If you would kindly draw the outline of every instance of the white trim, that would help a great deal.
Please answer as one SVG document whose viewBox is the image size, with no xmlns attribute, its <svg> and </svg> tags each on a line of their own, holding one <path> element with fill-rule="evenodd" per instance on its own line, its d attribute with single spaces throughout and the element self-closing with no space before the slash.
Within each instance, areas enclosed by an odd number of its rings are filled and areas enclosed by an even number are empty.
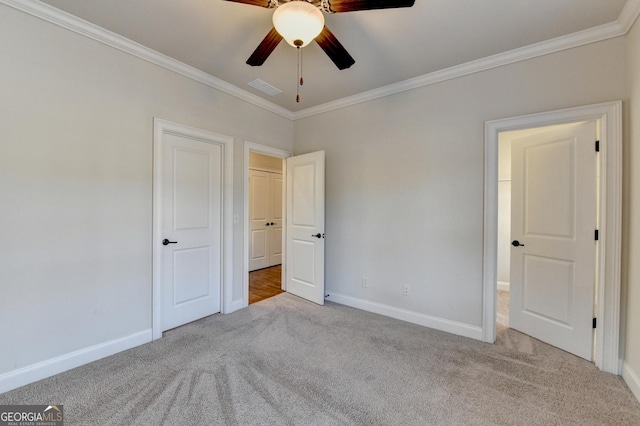
<svg viewBox="0 0 640 426">
<path fill-rule="evenodd" d="M 226 313 L 231 313 L 241 309 L 247 306 L 244 302 L 244 299 L 236 299 L 231 303 L 230 308 Z"/>
<path fill-rule="evenodd" d="M 0 0 L 0 2 L 19 10 L 114 48 L 179 74 L 242 100 L 288 119 L 293 120 L 293 113 L 287 109 L 277 105 L 254 94 L 239 88 L 216 77 L 138 43 L 54 7 L 36 0 Z"/>
<path fill-rule="evenodd" d="M 629 28 L 625 28 L 616 21 L 542 42 L 479 59 L 385 86 L 323 104 L 298 111 L 294 113 L 294 120 L 301 119 L 380 98 L 476 73 L 542 56 L 624 35 L 628 32 Z M 627 0 L 634 3 L 639 0 Z M 634 10 L 637 16 L 640 11 Z"/>
<path fill-rule="evenodd" d="M 282 174 L 282 169 L 278 169 L 267 167 L 254 166 L 250 166 L 249 169 L 251 170 L 265 172 L 277 174 Z"/>
<path fill-rule="evenodd" d="M 242 301 L 242 307 L 248 306 L 249 294 L 248 295 L 249 277 L 249 178 L 249 151 L 284 159 L 292 156 L 291 152 L 248 141 L 244 141 L 243 171 L 243 196 L 244 200 L 243 225 L 243 247 Z M 282 274 L 281 279 L 284 291 L 286 263 L 284 262 L 286 249 L 285 245 L 286 237 L 286 217 L 284 217 L 284 222 L 282 228 L 283 233 Z M 282 173 L 283 181 L 283 191 L 286 187 L 286 162 L 283 161 L 283 168 L 278 173 Z M 285 211 L 286 196 L 283 196 L 283 215 Z"/>
<path fill-rule="evenodd" d="M 329 292 L 325 300 L 370 312 L 397 319 L 411 323 L 458 335 L 478 340 L 482 340 L 482 329 L 479 327 L 428 315 L 392 306 L 356 298 L 349 296 Z"/>
<path fill-rule="evenodd" d="M 623 362 L 622 371 L 622 376 L 625 382 L 632 392 L 636 399 L 640 402 L 640 377 L 632 368 L 627 362 Z"/>
<path fill-rule="evenodd" d="M 0 394 L 17 388 L 52 376 L 115 354 L 141 345 L 152 341 L 152 332 L 150 328 L 121 338 L 112 340 L 98 344 L 79 350 L 5 373 L 0 375 Z"/>
<path fill-rule="evenodd" d="M 618 24 L 620 25 L 624 32 L 624 34 L 628 33 L 633 25 L 640 15 L 640 0 L 627 0 L 617 20 Z"/>
<path fill-rule="evenodd" d="M 600 235 L 598 279 L 599 285 L 596 339 L 595 365 L 602 370 L 615 374 L 620 374 L 619 344 L 620 310 L 621 226 L 622 197 L 622 101 L 605 103 L 485 122 L 484 234 L 483 313 L 483 340 L 491 343 L 495 341 L 496 309 L 497 253 L 498 136 L 499 132 L 574 122 L 597 120 L 600 125 L 601 160 L 600 187 Z"/>
<path fill-rule="evenodd" d="M 640 0 L 628 0 L 616 21 L 542 42 L 476 60 L 375 89 L 295 112 L 289 110 L 213 76 L 82 19 L 36 0 L 0 0 L 4 4 L 122 51 L 170 70 L 291 120 L 301 119 L 353 105 L 440 82 L 576 47 L 624 35 L 628 32 L 640 14 Z"/>
<path fill-rule="evenodd" d="M 220 146 L 223 152 L 222 197 L 223 202 L 222 215 L 222 245 L 221 250 L 222 258 L 221 313 L 228 313 L 233 312 L 232 294 L 233 290 L 233 281 L 232 277 L 233 269 L 233 141 L 232 137 L 198 129 L 156 118 L 154 118 L 153 151 L 153 241 L 152 245 L 153 271 L 152 299 L 153 313 L 152 318 L 153 340 L 162 338 L 161 265 L 161 250 L 159 250 L 162 238 L 162 142 L 164 134 L 171 134 L 190 138 Z"/>
<path fill-rule="evenodd" d="M 510 283 L 508 282 L 498 281 L 497 284 L 497 289 L 500 291 L 504 291 L 509 292 L 510 290 Z"/>
</svg>

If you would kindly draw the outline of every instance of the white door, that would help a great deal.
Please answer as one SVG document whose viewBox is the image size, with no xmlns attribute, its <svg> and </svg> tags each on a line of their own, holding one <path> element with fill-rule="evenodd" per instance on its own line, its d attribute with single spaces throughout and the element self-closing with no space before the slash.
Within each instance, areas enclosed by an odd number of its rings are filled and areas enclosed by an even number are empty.
<svg viewBox="0 0 640 426">
<path fill-rule="evenodd" d="M 286 255 L 286 291 L 321 305 L 324 304 L 324 188 L 325 156 L 324 151 L 287 158 L 286 194 L 287 198 Z"/>
<path fill-rule="evenodd" d="M 255 270 L 282 264 L 282 247 L 283 201 L 282 197 L 283 191 L 282 186 L 283 182 L 281 173 L 268 172 L 249 169 L 249 222 L 250 226 L 249 247 L 250 259 L 249 271 Z"/>
<path fill-rule="evenodd" d="M 284 221 L 283 214 L 283 183 L 282 174 L 278 173 L 270 173 L 271 199 L 271 204 L 270 208 L 271 214 L 269 232 L 269 243 L 270 247 L 269 254 L 269 266 L 274 266 L 282 263 L 282 236 L 283 238 L 282 228 Z"/>
<path fill-rule="evenodd" d="M 249 244 L 249 270 L 252 271 L 259 269 L 265 268 L 269 266 L 269 237 L 268 233 L 270 224 L 270 191 L 271 187 L 270 178 L 270 173 L 262 171 L 249 170 L 249 220 L 250 227 Z"/>
<path fill-rule="evenodd" d="M 221 254 L 222 222 L 222 189 L 223 159 L 221 146 L 171 134 L 165 134 L 162 143 L 162 220 L 161 227 L 163 240 L 161 249 L 162 329 L 167 330 L 209 315 L 220 312 L 222 272 Z"/>
<path fill-rule="evenodd" d="M 594 310 L 596 242 L 594 236 L 596 228 L 596 159 L 595 144 L 596 130 L 594 122 L 586 122 L 561 130 L 551 131 L 517 140 L 512 143 L 512 222 L 510 320 L 511 327 L 586 359 L 592 360 L 593 340 L 592 318 Z"/>
</svg>

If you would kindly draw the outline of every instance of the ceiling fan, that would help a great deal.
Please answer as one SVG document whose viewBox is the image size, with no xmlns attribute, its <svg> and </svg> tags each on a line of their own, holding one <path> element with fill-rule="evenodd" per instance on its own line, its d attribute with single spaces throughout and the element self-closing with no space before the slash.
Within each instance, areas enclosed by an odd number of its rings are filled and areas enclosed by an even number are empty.
<svg viewBox="0 0 640 426">
<path fill-rule="evenodd" d="M 274 26 L 258 46 L 246 62 L 252 66 L 261 66 L 278 45 L 283 38 L 291 45 L 298 48 L 303 47 L 315 40 L 318 44 L 340 70 L 348 68 L 355 63 L 355 61 L 324 23 L 324 17 L 321 11 L 329 14 L 365 10 L 411 7 L 416 0 L 225 0 L 261 7 L 275 9 L 273 17 Z"/>
</svg>

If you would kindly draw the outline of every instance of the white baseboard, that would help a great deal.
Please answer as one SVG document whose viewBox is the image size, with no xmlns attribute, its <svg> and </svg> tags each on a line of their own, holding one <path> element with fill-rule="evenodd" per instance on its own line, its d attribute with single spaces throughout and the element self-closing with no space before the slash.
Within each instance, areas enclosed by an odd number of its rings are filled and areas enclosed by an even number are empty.
<svg viewBox="0 0 640 426">
<path fill-rule="evenodd" d="M 636 372 L 630 367 L 628 363 L 623 362 L 622 372 L 622 376 L 624 380 L 638 401 L 640 402 L 640 378 Z"/>
<path fill-rule="evenodd" d="M 435 329 L 478 340 L 482 340 L 482 328 L 454 321 L 415 312 L 400 308 L 338 294 L 331 292 L 326 300 L 352 307 L 397 319 Z"/>
<path fill-rule="evenodd" d="M 501 291 L 504 291 L 509 292 L 510 290 L 510 283 L 508 282 L 498 281 L 497 284 L 497 289 Z"/>
<path fill-rule="evenodd" d="M 242 299 L 237 299 L 239 300 L 235 300 L 230 303 L 229 310 L 225 312 L 225 314 L 229 314 L 246 307 Z"/>
<path fill-rule="evenodd" d="M 0 394 L 37 381 L 69 370 L 117 353 L 152 341 L 152 330 L 148 329 L 119 339 L 102 343 L 57 357 L 34 364 L 18 369 L 0 375 Z"/>
</svg>

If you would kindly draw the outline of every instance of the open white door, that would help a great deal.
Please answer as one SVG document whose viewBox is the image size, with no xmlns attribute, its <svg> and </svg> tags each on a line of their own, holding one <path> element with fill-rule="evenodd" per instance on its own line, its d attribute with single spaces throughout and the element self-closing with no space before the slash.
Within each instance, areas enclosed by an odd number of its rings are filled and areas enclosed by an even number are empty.
<svg viewBox="0 0 640 426">
<path fill-rule="evenodd" d="M 325 155 L 323 151 L 287 158 L 286 163 L 287 174 L 286 183 L 287 187 L 286 268 L 286 291 L 321 305 L 324 305 L 324 213 Z"/>
<path fill-rule="evenodd" d="M 511 327 L 588 360 L 592 360 L 593 344 L 592 320 L 594 309 L 596 245 L 594 234 L 596 228 L 597 193 L 595 140 L 596 132 L 595 122 L 585 122 L 560 130 L 551 131 L 519 139 L 512 143 L 512 223 L 510 318 Z"/>
</svg>

